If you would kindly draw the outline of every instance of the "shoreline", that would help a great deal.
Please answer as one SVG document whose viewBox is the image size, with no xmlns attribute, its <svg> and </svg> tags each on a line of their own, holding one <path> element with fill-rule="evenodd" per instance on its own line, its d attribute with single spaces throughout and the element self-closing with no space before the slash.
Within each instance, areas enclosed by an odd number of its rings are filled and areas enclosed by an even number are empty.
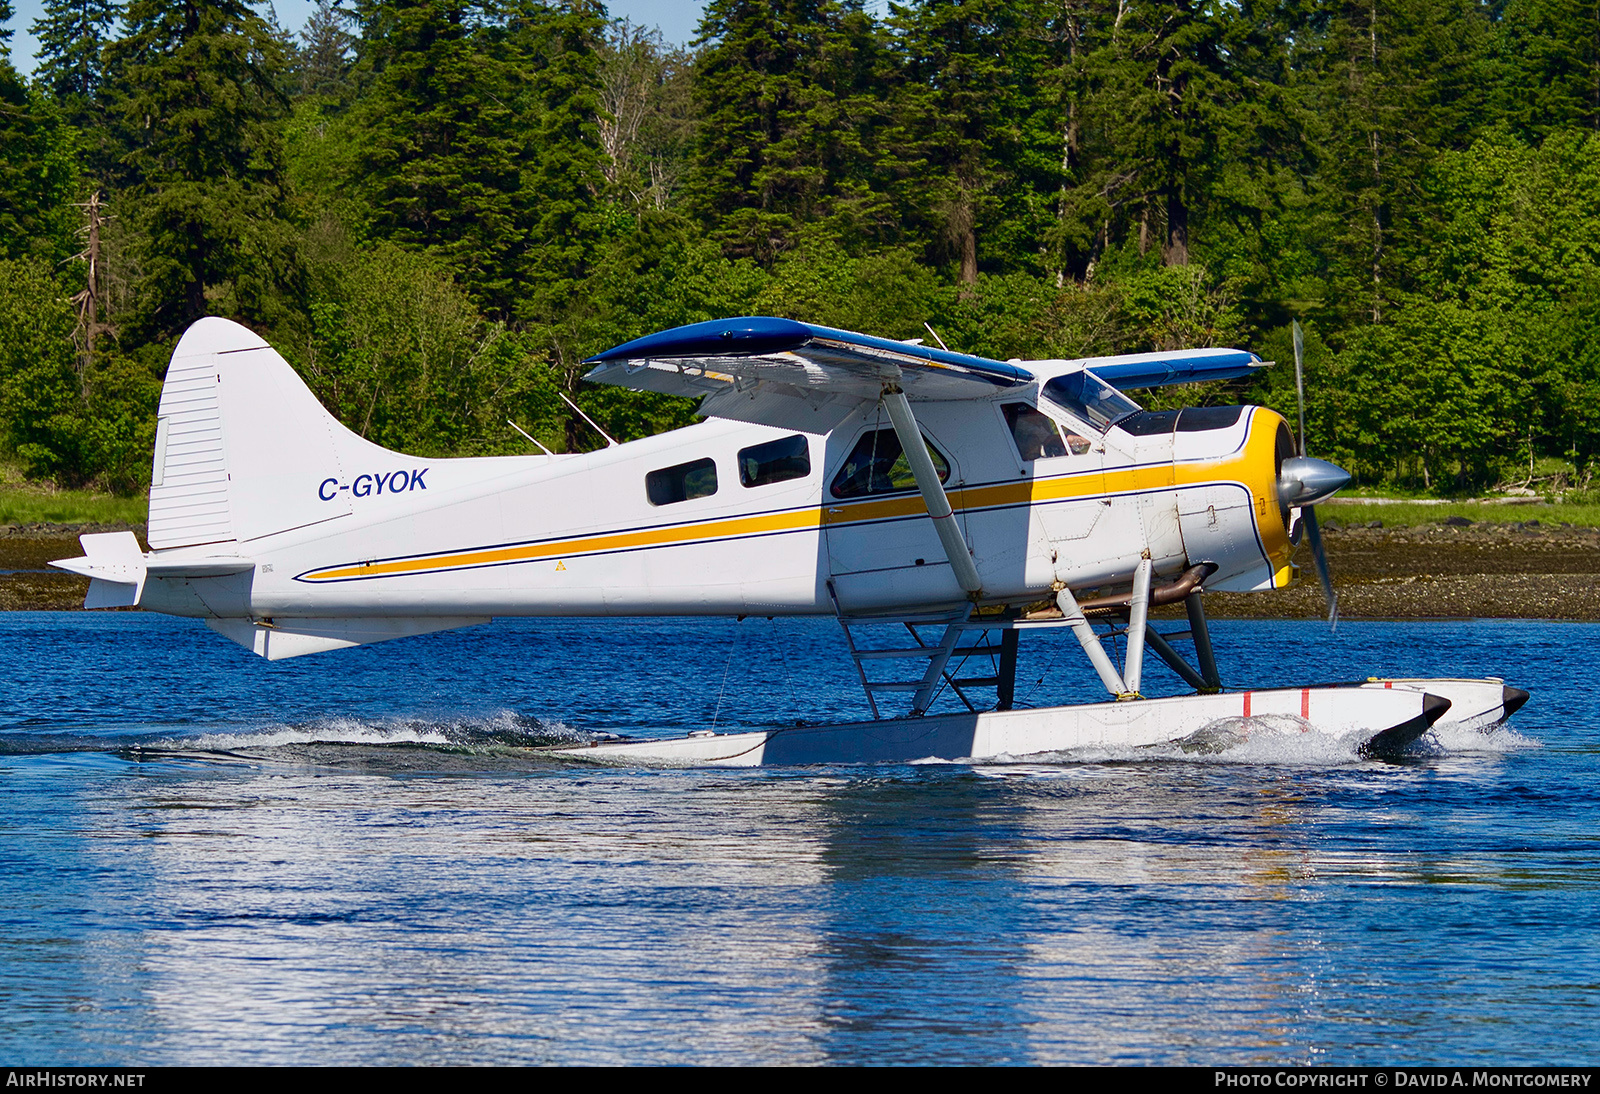
<svg viewBox="0 0 1600 1094">
<path fill-rule="evenodd" d="M 1457 518 L 1426 525 L 1389 528 L 1340 524 L 1336 511 L 1324 518 L 1323 529 L 1343 620 L 1405 620 L 1486 618 L 1600 621 L 1600 529 L 1532 521 L 1466 523 Z M 89 579 L 47 567 L 49 560 L 80 555 L 78 534 L 131 530 L 144 542 L 144 526 L 32 524 L 0 526 L 0 611 L 81 611 Z M 1215 619 L 1318 619 L 1327 617 L 1308 549 L 1302 548 L 1295 560 L 1302 570 L 1295 586 L 1272 593 L 1208 593 L 1207 613 Z"/>
</svg>

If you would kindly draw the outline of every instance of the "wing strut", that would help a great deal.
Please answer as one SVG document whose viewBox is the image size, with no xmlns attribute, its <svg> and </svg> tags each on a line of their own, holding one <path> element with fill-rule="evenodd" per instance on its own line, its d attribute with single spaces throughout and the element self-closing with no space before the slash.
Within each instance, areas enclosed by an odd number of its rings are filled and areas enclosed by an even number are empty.
<svg viewBox="0 0 1600 1094">
<path fill-rule="evenodd" d="M 971 555 L 914 417 L 906 396 L 897 386 L 884 388 L 882 397 L 900 443 L 957 581 L 970 600 L 976 602 L 982 596 L 982 584 Z"/>
</svg>

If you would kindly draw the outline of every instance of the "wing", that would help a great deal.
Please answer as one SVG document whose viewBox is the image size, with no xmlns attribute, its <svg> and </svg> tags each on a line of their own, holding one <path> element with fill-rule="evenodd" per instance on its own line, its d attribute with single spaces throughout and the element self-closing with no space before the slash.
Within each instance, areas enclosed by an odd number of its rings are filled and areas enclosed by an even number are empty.
<svg viewBox="0 0 1600 1094">
<path fill-rule="evenodd" d="M 1176 384 L 1228 379 L 1245 376 L 1272 364 L 1247 351 L 1218 348 L 1134 354 L 1086 359 L 1081 366 L 1122 391 Z"/>
<path fill-rule="evenodd" d="M 586 360 L 594 366 L 587 380 L 702 399 L 701 414 L 824 433 L 865 402 L 875 401 L 887 385 L 896 385 L 913 401 L 938 401 L 983 398 L 1005 389 L 1033 383 L 1033 373 L 1014 364 L 773 317 L 745 317 L 685 325 L 628 342 Z"/>
</svg>

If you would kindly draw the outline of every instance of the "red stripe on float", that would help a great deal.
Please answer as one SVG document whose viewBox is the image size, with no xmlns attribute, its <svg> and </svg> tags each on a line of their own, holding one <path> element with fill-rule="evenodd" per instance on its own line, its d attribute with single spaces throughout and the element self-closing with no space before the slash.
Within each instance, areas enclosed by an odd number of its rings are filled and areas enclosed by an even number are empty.
<svg viewBox="0 0 1600 1094">
<path fill-rule="evenodd" d="M 1251 716 L 1251 693 L 1248 691 L 1243 694 L 1243 717 L 1247 718 Z"/>
<path fill-rule="evenodd" d="M 1309 720 L 1309 689 L 1302 689 L 1301 702 L 1301 714 L 1302 718 Z"/>
</svg>

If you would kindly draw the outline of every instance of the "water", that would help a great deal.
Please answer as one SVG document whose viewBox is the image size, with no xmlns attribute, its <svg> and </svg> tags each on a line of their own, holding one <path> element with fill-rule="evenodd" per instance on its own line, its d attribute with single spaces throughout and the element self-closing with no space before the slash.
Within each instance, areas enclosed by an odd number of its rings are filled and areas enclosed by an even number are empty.
<svg viewBox="0 0 1600 1094">
<path fill-rule="evenodd" d="M 1376 763 L 1299 738 L 1268 738 L 1217 756 L 1092 756 L 1047 763 L 770 770 L 613 770 L 552 763 L 525 746 L 610 731 L 670 736 L 688 729 L 860 717 L 862 701 L 833 623 L 789 620 L 523 621 L 268 665 L 194 623 L 144 615 L 0 614 L 0 955 L 0 1059 L 39 1064 L 754 1063 L 1585 1063 L 1600 1032 L 1600 877 L 1595 828 L 1600 725 L 1583 665 L 1600 637 L 1596 626 L 1502 622 L 1375 624 L 1218 623 L 1215 636 L 1226 676 L 1260 686 L 1365 675 L 1502 675 L 1535 693 L 1511 732 L 1425 740 L 1406 763 Z M 1093 698 L 1074 643 L 1060 635 L 1025 645 L 1017 692 L 1036 704 Z"/>
</svg>

